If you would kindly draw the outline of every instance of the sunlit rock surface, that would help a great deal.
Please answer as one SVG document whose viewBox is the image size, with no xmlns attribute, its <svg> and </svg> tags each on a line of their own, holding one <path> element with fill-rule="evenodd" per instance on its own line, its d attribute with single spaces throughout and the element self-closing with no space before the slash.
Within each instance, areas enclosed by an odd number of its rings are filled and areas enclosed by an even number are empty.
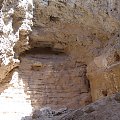
<svg viewBox="0 0 120 120">
<path fill-rule="evenodd" d="M 6 81 L 10 73 L 15 67 L 20 66 L 18 69 L 23 71 L 23 73 L 17 73 L 23 75 L 21 76 L 27 75 L 25 84 L 27 85 L 29 80 L 28 76 L 32 75 L 30 71 L 34 71 L 34 78 L 31 79 L 36 81 L 37 77 L 43 77 L 44 80 L 47 80 L 47 75 L 41 75 L 40 70 L 45 67 L 41 61 L 41 57 L 37 60 L 33 54 L 32 58 L 35 63 L 31 62 L 31 57 L 30 60 L 23 55 L 27 55 L 26 51 L 30 51 L 35 48 L 49 48 L 56 52 L 53 54 L 64 53 L 69 57 L 69 62 L 67 62 L 67 68 L 65 63 L 62 68 L 55 62 L 59 59 L 60 55 L 55 59 L 55 57 L 52 66 L 56 66 L 59 68 L 58 77 L 57 73 L 53 73 L 53 68 L 51 68 L 47 63 L 46 72 L 44 73 L 54 74 L 50 79 L 51 83 L 57 80 L 56 78 L 64 78 L 57 82 L 58 87 L 62 82 L 62 90 L 65 90 L 70 89 L 69 93 L 72 98 L 70 102 L 70 100 L 67 101 L 67 94 L 63 91 L 61 95 L 56 92 L 53 96 L 55 97 L 52 102 L 51 106 L 56 104 L 56 107 L 60 105 L 59 99 L 61 98 L 57 96 L 65 96 L 64 105 L 65 101 L 74 108 L 79 107 L 93 101 L 120 91 L 120 86 L 119 84 L 120 72 L 119 68 L 120 56 L 120 7 L 119 9 L 120 4 L 119 0 L 78 0 L 22 0 L 0 0 L 0 76 L 1 86 L 4 86 L 4 81 Z M 36 104 L 36 108 L 42 106 L 48 105 L 47 101 L 45 103 Z M 26 72 L 30 64 L 32 64 L 28 72 Z M 54 86 L 52 88 L 50 93 L 54 92 Z M 30 89 L 25 89 L 25 95 L 29 90 Z M 33 86 L 37 89 L 36 82 Z M 34 101 L 34 96 L 29 100 Z M 43 50 L 44 55 L 47 50 Z M 1 96 L 4 92 L 5 91 L 1 91 Z M 72 70 L 76 70 L 72 72 L 67 72 Z M 50 97 L 49 94 L 45 99 Z M 52 60 L 48 59 L 48 63 Z M 83 65 L 81 70 L 81 66 L 79 63 Z M 63 70 L 64 66 L 67 70 Z M 70 91 L 74 91 L 74 95 Z M 45 83 L 44 88 L 45 86 L 49 83 Z M 55 74 L 57 77 L 53 78 Z M 80 96 L 82 92 L 84 95 Z M 39 53 L 39 49 L 36 53 Z M 77 66 L 74 66 L 76 62 Z M 72 64 L 74 67 L 71 68 Z M 35 62 L 38 60 L 40 62 Z M 49 73 L 50 68 L 51 72 Z M 37 56 L 41 56 L 41 54 Z"/>
<path fill-rule="evenodd" d="M 22 118 L 22 117 L 30 115 L 32 111 L 31 100 L 30 101 L 30 96 L 25 93 L 25 85 L 22 78 L 20 76 L 18 71 L 16 69 L 13 73 L 12 72 L 10 77 L 9 75 L 9 83 L 5 83 L 0 86 L 0 104 L 1 108 L 0 109 L 0 119 L 3 120 L 21 120 Z"/>
<path fill-rule="evenodd" d="M 23 38 L 23 37 L 22 36 L 29 32 L 31 29 L 33 12 L 32 13 L 32 9 L 31 11 L 33 3 L 32 0 L 27 1 L 23 0 L 25 1 L 18 0 L 20 1 L 10 0 L 5 0 L 3 1 L 4 2 L 0 1 L 2 5 L 0 8 L 1 9 L 0 12 L 0 47 L 0 73 L 1 71 L 0 77 L 0 81 L 5 78 L 5 77 L 14 67 L 18 66 L 19 62 L 18 58 L 17 60 L 17 56 L 15 53 L 13 49 L 17 42 L 17 41 L 23 41 L 22 43 L 24 46 L 27 45 L 27 42 L 29 38 L 27 36 Z M 22 50 L 24 48 L 21 48 L 21 52 Z M 21 40 L 20 40 L 21 36 L 22 38 Z M 28 10 L 29 9 L 31 10 Z"/>
</svg>

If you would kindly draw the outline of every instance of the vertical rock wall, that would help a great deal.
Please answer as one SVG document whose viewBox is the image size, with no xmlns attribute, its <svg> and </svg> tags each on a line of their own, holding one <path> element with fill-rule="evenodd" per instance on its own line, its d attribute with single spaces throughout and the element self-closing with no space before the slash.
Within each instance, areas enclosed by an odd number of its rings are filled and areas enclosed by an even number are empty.
<svg viewBox="0 0 120 120">
<path fill-rule="evenodd" d="M 57 109 L 66 107 L 71 108 L 78 108 L 81 106 L 89 104 L 91 101 L 91 97 L 90 93 L 89 82 L 86 76 L 86 66 L 84 63 L 72 61 L 70 59 L 66 54 L 56 54 L 48 49 L 48 53 L 46 53 L 47 49 L 44 48 L 42 53 L 37 50 L 42 51 L 41 49 L 37 49 L 36 53 L 34 48 L 28 53 L 21 57 L 21 64 L 19 70 L 19 75 L 20 77 L 23 81 L 25 85 L 25 91 L 29 96 L 30 94 L 31 104 L 35 110 L 36 107 L 36 109 L 44 107 L 52 107 Z"/>
<path fill-rule="evenodd" d="M 107 0 L 51 0 L 47 1 L 41 0 L 25 0 L 21 1 L 11 0 L 0 1 L 1 5 L 0 6 L 0 68 L 0 80 L 1 82 L 10 71 L 19 64 L 19 55 L 25 51 L 35 47 L 51 47 L 53 50 L 62 52 L 64 51 L 70 58 L 71 62 L 78 61 L 87 65 L 87 69 L 86 73 L 90 81 L 92 99 L 95 100 L 100 98 L 111 94 L 120 90 L 119 85 L 119 74 L 120 48 L 119 50 L 120 42 L 120 34 L 119 30 L 120 24 L 120 0 L 114 0 L 113 1 Z M 77 74 L 77 70 L 75 73 L 74 74 Z M 76 70 L 76 66 L 74 69 Z M 71 65 L 71 63 L 68 64 Z"/>
<path fill-rule="evenodd" d="M 8 0 L 3 0 L 5 1 L 1 1 L 0 14 L 0 73 L 1 73 L 0 77 L 0 81 L 2 81 L 5 77 L 14 67 L 18 66 L 19 62 L 15 53 L 13 49 L 16 44 L 18 41 L 24 45 L 21 46 L 24 46 L 28 44 L 28 42 L 27 44 L 29 38 L 28 37 L 29 31 L 31 30 L 32 20 L 32 13 L 33 15 L 32 6 L 32 0 L 27 1 L 23 1 L 19 0 L 20 1 Z M 21 52 L 23 49 L 25 48 L 21 48 Z M 19 45 L 18 49 L 20 47 Z"/>
</svg>

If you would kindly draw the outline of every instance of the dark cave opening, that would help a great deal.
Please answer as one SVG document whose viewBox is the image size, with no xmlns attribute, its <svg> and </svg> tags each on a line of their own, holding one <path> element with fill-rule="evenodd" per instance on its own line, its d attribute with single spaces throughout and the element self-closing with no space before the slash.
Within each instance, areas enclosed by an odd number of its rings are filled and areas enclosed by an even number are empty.
<svg viewBox="0 0 120 120">
<path fill-rule="evenodd" d="M 108 95 L 108 91 L 106 90 L 102 90 L 102 94 L 104 97 Z"/>
</svg>

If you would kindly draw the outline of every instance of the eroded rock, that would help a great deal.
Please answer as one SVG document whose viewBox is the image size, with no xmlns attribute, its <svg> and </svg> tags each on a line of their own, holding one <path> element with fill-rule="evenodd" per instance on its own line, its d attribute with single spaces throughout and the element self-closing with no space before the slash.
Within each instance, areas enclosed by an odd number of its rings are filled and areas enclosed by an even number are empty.
<svg viewBox="0 0 120 120">
<path fill-rule="evenodd" d="M 112 1 L 106 0 L 89 0 L 91 1 L 85 0 L 55 0 L 45 1 L 41 0 L 27 1 L 5 0 L 0 2 L 0 67 L 0 81 L 4 80 L 11 70 L 15 68 L 20 62 L 18 59 L 20 58 L 22 69 L 20 66 L 20 70 L 25 72 L 24 75 L 21 71 L 21 76 L 27 76 L 26 84 L 27 87 L 28 81 L 27 80 L 32 79 L 35 83 L 30 83 L 29 87 L 31 87 L 30 91 L 35 91 L 31 95 L 32 102 L 33 106 L 38 107 L 53 104 L 57 106 L 59 104 L 60 106 L 64 104 L 69 107 L 73 108 L 88 104 L 91 102 L 91 95 L 93 101 L 105 96 L 108 96 L 119 91 L 120 91 L 120 82 L 119 84 L 120 72 L 119 68 L 120 60 L 120 31 L 119 26 L 120 10 L 119 8 L 120 4 L 119 0 Z M 32 56 L 32 59 L 21 57 L 21 54 L 27 54 L 25 52 L 37 47 L 38 48 L 48 48 L 48 50 L 43 51 L 39 54 L 50 54 L 45 57 L 39 58 Z M 48 60 L 53 62 L 42 68 L 43 63 Z M 43 86 L 39 88 L 37 85 L 40 81 L 44 82 Z M 35 89 L 39 89 L 41 88 L 43 96 Z M 63 56 L 61 55 L 69 57 L 69 60 L 63 57 L 59 58 L 58 56 Z M 44 61 L 41 65 L 38 61 L 42 59 Z M 59 64 L 60 61 L 64 61 L 63 58 L 67 61 Z M 92 114 L 90 119 L 96 119 Z M 30 78 L 32 71 L 34 77 Z M 36 100 L 35 96 L 41 100 Z M 48 51 L 52 49 L 52 53 Z M 50 87 L 46 86 L 50 83 Z M 44 97 L 45 101 L 42 101 Z M 35 59 L 37 61 L 34 63 Z M 58 61 L 58 63 L 54 62 Z M 45 75 L 43 74 L 45 71 Z M 25 91 L 29 91 L 28 89 Z"/>
</svg>

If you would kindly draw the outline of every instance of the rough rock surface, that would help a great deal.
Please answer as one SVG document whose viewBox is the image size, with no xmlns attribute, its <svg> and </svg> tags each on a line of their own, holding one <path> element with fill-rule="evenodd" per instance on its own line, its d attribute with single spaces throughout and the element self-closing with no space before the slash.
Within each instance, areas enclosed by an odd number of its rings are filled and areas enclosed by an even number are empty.
<svg viewBox="0 0 120 120">
<path fill-rule="evenodd" d="M 120 58 L 119 55 L 119 51 L 120 41 L 119 34 L 120 34 L 119 30 L 120 22 L 119 24 L 120 16 L 120 11 L 119 7 L 120 3 L 118 0 L 113 1 L 105 0 L 106 1 L 99 0 L 93 1 L 95 0 L 79 0 L 71 1 L 73 0 L 63 1 L 59 0 L 46 2 L 44 5 L 36 0 L 34 4 L 35 7 L 33 13 L 34 18 L 33 21 L 32 33 L 30 35 L 30 43 L 33 47 L 44 46 L 51 46 L 56 49 L 60 49 L 63 50 L 70 55 L 72 60 L 78 60 L 86 63 L 88 67 L 87 68 L 87 74 L 90 81 L 91 89 L 91 93 L 93 101 L 100 98 L 100 97 L 104 96 L 104 91 L 107 92 L 107 95 L 119 91 L 119 68 L 116 67 L 113 73 L 110 74 L 106 71 L 111 71 L 109 70 L 113 68 L 109 66 L 114 66 L 114 65 L 119 63 Z M 114 80 L 112 79 L 114 75 Z"/>
<path fill-rule="evenodd" d="M 27 50 L 29 51 L 35 48 L 48 48 L 55 52 L 55 54 L 63 53 L 68 56 L 70 62 L 64 63 L 66 59 L 62 61 L 64 65 L 60 67 L 56 62 L 58 61 L 60 55 L 58 55 L 58 58 L 53 57 L 52 60 L 53 61 L 52 68 L 48 66 L 45 70 L 51 69 L 53 75 L 50 80 L 54 83 L 54 76 L 55 74 L 57 79 L 62 78 L 58 84 L 62 83 L 60 90 L 64 91 L 69 89 L 69 94 L 75 90 L 76 92 L 70 96 L 74 98 L 67 101 L 73 102 L 73 106 L 85 105 L 85 100 L 90 101 L 91 99 L 88 94 L 91 93 L 92 101 L 94 101 L 102 97 L 110 95 L 116 92 L 120 91 L 120 82 L 119 84 L 120 72 L 119 68 L 120 60 L 120 1 L 118 0 L 78 0 L 14 0 L 0 0 L 0 82 L 6 81 L 6 76 L 9 76 L 10 71 L 21 64 L 18 70 L 24 70 L 22 71 L 27 72 L 27 68 L 26 66 L 30 64 L 31 68 L 35 77 L 33 78 L 35 82 L 33 86 L 37 89 L 36 82 L 38 78 L 38 72 L 44 67 L 43 63 L 39 62 L 33 64 L 32 59 L 37 60 L 34 56 L 29 60 L 28 58 L 28 63 L 24 61 L 27 58 L 23 56 L 25 55 Z M 26 83 L 27 85 L 29 80 L 27 74 L 31 75 L 29 70 L 28 73 L 20 74 L 27 75 Z M 53 104 L 57 104 L 59 106 L 57 103 L 60 99 L 55 98 Z M 83 64 L 78 67 L 74 63 Z M 87 93 L 81 97 L 82 93 L 82 89 L 84 94 L 87 90 Z M 64 102 L 65 104 L 67 97 L 67 93 L 65 96 Z M 55 73 L 53 74 L 54 71 L 59 71 L 59 74 Z M 57 93 L 56 93 L 54 97 L 61 95 Z M 44 106 L 48 104 L 46 99 Z M 52 87 L 51 91 L 54 92 L 54 87 Z M 51 57 L 47 59 L 49 59 L 48 64 L 51 60 Z M 67 69 L 62 73 L 63 68 Z M 56 66 L 57 69 L 53 71 L 54 70 Z M 64 79 L 68 79 L 65 82 Z M 77 96 L 79 92 L 80 96 Z M 73 70 L 73 72 L 68 72 Z M 79 97 L 74 97 L 74 95 Z M 90 82 L 90 86 L 88 85 Z M 72 84 L 74 85 L 72 88 Z M 38 51 L 35 52 L 38 53 Z M 41 60 L 41 58 L 38 59 Z"/>
<path fill-rule="evenodd" d="M 110 97 L 107 97 L 97 101 L 96 102 L 89 105 L 80 109 L 74 110 L 69 110 L 65 109 L 59 110 L 59 114 L 55 114 L 55 112 L 58 113 L 58 111 L 53 110 L 49 108 L 44 108 L 44 112 L 43 110 L 38 110 L 34 111 L 31 117 L 29 116 L 28 118 L 27 116 L 22 119 L 23 120 L 102 120 L 100 119 L 105 120 L 119 120 L 120 116 L 120 111 L 119 113 L 120 105 L 120 93 L 118 93 Z"/>
<path fill-rule="evenodd" d="M 15 52 L 13 49 L 17 42 L 23 40 L 23 46 L 27 45 L 28 37 L 25 35 L 29 33 L 31 27 L 30 26 L 32 22 L 31 20 L 32 18 L 32 11 L 29 11 L 28 8 L 29 4 L 31 4 L 31 8 L 32 10 L 32 5 L 31 0 L 25 2 L 12 0 L 0 0 L 0 74 L 0 81 L 2 81 L 9 72 L 14 68 L 19 65 L 19 61 Z M 22 48 L 21 49 L 22 51 Z"/>
<path fill-rule="evenodd" d="M 19 68 L 19 75 L 22 79 L 26 87 L 25 92 L 29 94 L 31 98 L 31 105 L 36 109 L 46 106 L 61 108 L 62 107 L 75 108 L 79 108 L 80 106 L 89 104 L 91 101 L 91 97 L 90 93 L 89 82 L 86 76 L 86 65 L 80 62 L 76 62 L 72 61 L 71 60 L 69 56 L 63 53 L 60 53 L 56 54 L 48 48 L 40 49 L 39 50 L 34 48 L 35 49 L 31 49 L 31 51 L 27 51 L 24 55 L 25 56 L 21 56 L 21 64 Z M 38 52 L 36 54 L 36 51 L 40 51 Z"/>
</svg>

